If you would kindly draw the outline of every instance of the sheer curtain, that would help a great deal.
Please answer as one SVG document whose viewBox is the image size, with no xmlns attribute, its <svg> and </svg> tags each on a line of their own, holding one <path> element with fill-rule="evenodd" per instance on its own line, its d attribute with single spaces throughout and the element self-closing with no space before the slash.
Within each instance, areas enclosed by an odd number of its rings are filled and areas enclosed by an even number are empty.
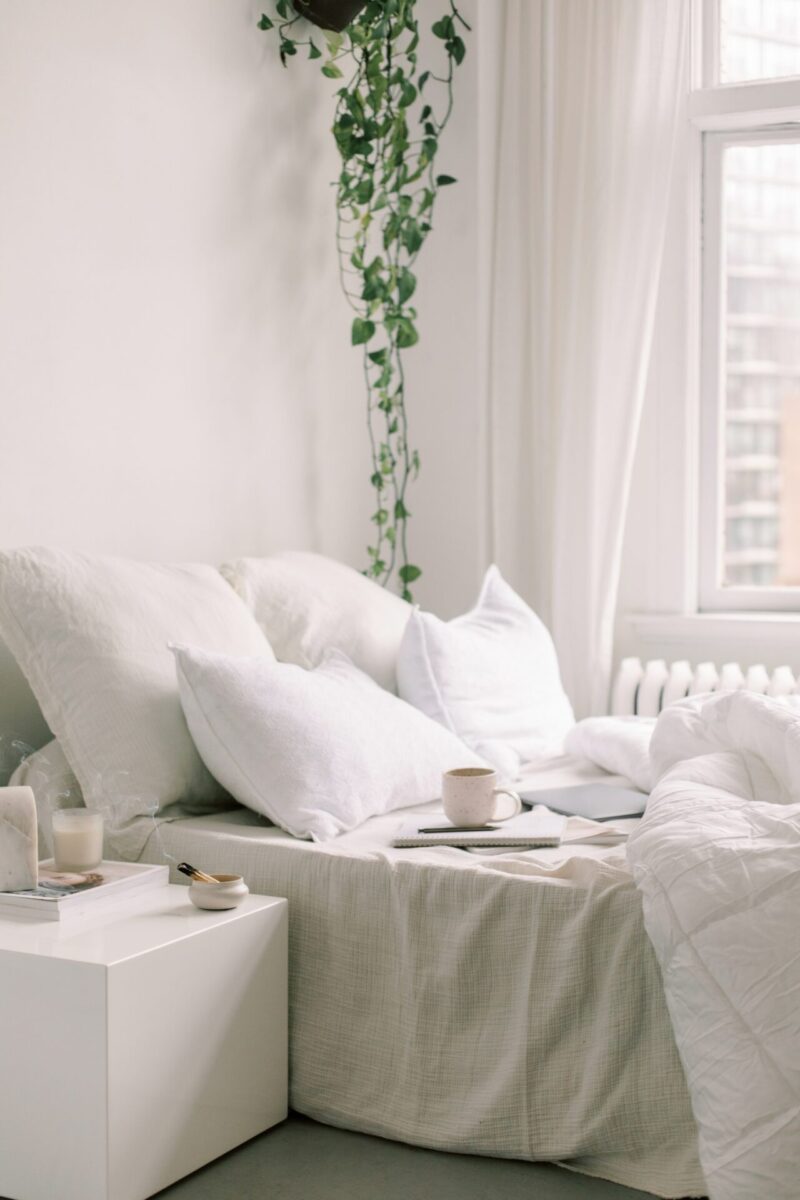
<svg viewBox="0 0 800 1200">
<path fill-rule="evenodd" d="M 484 552 L 534 604 L 555 633 L 565 685 L 579 714 L 603 711 L 607 698 L 624 521 L 648 366 L 665 233 L 670 179 L 685 111 L 690 0 L 494 0 L 479 10 L 481 191 L 480 195 L 484 484 Z"/>
</svg>

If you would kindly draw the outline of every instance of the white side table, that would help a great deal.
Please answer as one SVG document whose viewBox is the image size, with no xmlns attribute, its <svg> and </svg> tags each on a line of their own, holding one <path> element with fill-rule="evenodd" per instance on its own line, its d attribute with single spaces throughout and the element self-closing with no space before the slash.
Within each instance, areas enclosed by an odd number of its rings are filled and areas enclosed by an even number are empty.
<svg viewBox="0 0 800 1200">
<path fill-rule="evenodd" d="M 0 1196 L 14 1200 L 142 1200 L 282 1120 L 287 1115 L 287 901 L 253 895 L 229 912 L 200 912 L 189 903 L 187 887 L 165 885 L 106 913 L 57 922 L 3 916 L 0 920 Z"/>
</svg>

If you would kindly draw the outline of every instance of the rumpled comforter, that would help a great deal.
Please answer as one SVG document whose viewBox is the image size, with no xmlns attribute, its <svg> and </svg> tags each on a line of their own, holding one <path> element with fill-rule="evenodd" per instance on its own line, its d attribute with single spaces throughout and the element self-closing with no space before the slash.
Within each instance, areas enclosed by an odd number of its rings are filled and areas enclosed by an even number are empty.
<svg viewBox="0 0 800 1200">
<path fill-rule="evenodd" d="M 800 1196 L 800 696 L 772 699 L 745 691 L 695 698 L 669 707 L 659 719 L 652 737 L 650 760 L 656 782 L 644 818 L 628 845 L 628 860 L 643 899 L 645 925 L 659 961 L 667 1003 L 699 1130 L 700 1156 L 711 1200 L 798 1200 Z"/>
</svg>

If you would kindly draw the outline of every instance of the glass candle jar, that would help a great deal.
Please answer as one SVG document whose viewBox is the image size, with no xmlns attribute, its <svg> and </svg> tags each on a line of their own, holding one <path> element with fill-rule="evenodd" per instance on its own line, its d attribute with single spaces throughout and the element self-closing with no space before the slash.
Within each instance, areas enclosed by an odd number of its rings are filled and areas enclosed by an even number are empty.
<svg viewBox="0 0 800 1200">
<path fill-rule="evenodd" d="M 55 867 L 56 871 L 85 871 L 95 868 L 102 862 L 103 852 L 103 817 L 101 813 L 91 812 L 82 808 L 56 810 L 52 816 L 52 827 Z"/>
</svg>

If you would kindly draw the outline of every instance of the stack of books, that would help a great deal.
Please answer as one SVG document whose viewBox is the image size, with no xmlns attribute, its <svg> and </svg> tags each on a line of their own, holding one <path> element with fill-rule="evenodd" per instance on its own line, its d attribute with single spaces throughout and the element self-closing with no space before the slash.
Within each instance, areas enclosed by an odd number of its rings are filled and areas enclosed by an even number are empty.
<svg viewBox="0 0 800 1200">
<path fill-rule="evenodd" d="M 38 887 L 22 891 L 0 892 L 0 915 L 28 916 L 40 920 L 60 920 L 66 916 L 80 915 L 87 911 L 97 911 L 167 884 L 169 879 L 169 870 L 167 866 L 134 863 L 103 862 L 90 873 L 57 872 L 51 859 L 39 863 L 39 880 Z"/>
</svg>

